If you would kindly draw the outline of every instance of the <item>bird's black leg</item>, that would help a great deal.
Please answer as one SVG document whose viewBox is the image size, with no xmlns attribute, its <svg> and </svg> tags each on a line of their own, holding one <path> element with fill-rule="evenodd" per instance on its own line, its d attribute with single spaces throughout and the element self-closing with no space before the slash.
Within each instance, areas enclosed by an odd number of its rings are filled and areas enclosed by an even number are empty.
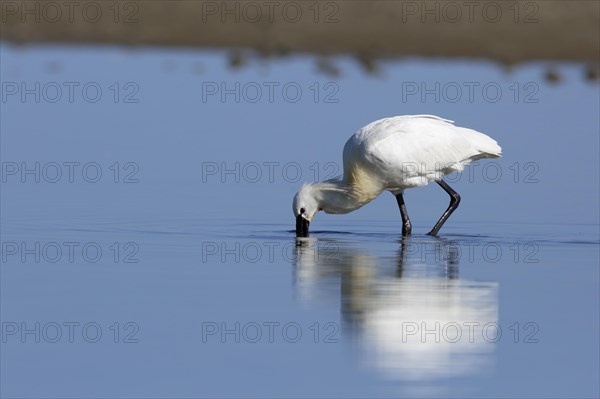
<svg viewBox="0 0 600 399">
<path fill-rule="evenodd" d="M 411 234 L 411 231 L 412 227 L 404 201 L 402 193 L 396 195 L 397 202 L 399 207 L 402 219 L 403 225 L 402 230 L 402 234 L 403 236 L 407 236 Z"/>
<path fill-rule="evenodd" d="M 449 185 L 442 180 L 436 180 L 437 183 L 449 194 L 451 198 L 449 206 L 432 229 L 428 234 L 429 235 L 436 236 L 443 225 L 449 217 L 459 205 L 461 199 L 459 194 L 452 189 Z"/>
</svg>

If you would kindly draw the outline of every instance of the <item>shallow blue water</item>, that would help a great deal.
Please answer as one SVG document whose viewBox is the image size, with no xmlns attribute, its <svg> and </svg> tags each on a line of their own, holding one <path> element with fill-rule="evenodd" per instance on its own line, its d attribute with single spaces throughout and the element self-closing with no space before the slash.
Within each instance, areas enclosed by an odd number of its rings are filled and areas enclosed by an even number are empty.
<svg viewBox="0 0 600 399">
<path fill-rule="evenodd" d="M 223 54 L 178 51 L 21 47 L 0 44 L 2 80 L 17 88 L 68 82 L 99 85 L 106 95 L 96 103 L 81 99 L 34 102 L 34 95 L 9 95 L 0 108 L 1 201 L 0 246 L 0 396 L 5 397 L 491 397 L 599 397 L 599 320 L 598 131 L 598 85 L 582 82 L 578 66 L 564 66 L 564 83 L 555 86 L 543 81 L 544 67 L 525 65 L 508 74 L 497 66 L 473 62 L 409 61 L 385 64 L 381 77 L 367 76 L 347 58 L 339 61 L 345 73 L 337 79 L 315 73 L 313 60 L 298 57 L 237 70 L 226 69 Z M 343 142 L 360 126 L 387 115 L 434 113 L 488 133 L 503 146 L 503 158 L 472 165 L 464 175 L 448 177 L 463 201 L 436 238 L 425 236 L 447 205 L 447 195 L 435 185 L 405 193 L 415 235 L 403 240 L 396 201 L 387 193 L 349 216 L 317 215 L 309 239 L 295 240 L 291 201 L 301 183 L 339 174 Z M 483 86 L 491 81 L 505 92 L 501 101 L 434 101 L 416 96 L 404 101 L 400 90 L 404 82 L 435 84 L 475 82 Z M 299 101 L 238 102 L 216 96 L 203 102 L 203 83 L 231 86 L 270 82 L 299 84 L 306 95 Z M 132 83 L 138 89 L 135 104 L 113 100 L 114 88 Z M 312 89 L 335 83 L 337 103 L 315 102 Z M 513 88 L 535 84 L 537 103 L 514 102 Z"/>
<path fill-rule="evenodd" d="M 529 395 L 542 397 L 593 396 L 598 389 L 598 228 L 592 225 L 539 225 L 452 223 L 439 239 L 419 234 L 402 240 L 398 233 L 399 221 L 321 225 L 308 238 L 296 240 L 288 225 L 210 220 L 25 220 L 14 219 L 3 223 L 2 306 L 3 337 L 2 354 L 3 396 L 28 397 L 299 396 L 406 396 L 501 397 Z M 65 243 L 81 243 L 73 249 L 71 260 Z"/>
</svg>

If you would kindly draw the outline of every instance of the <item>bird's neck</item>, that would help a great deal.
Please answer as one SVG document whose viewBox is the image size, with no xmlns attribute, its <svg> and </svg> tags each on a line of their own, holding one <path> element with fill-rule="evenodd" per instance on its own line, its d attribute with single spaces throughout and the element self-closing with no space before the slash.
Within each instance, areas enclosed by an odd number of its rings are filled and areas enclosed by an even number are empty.
<svg viewBox="0 0 600 399">
<path fill-rule="evenodd" d="M 340 214 L 348 213 L 361 207 L 374 199 L 381 193 L 383 188 L 380 184 L 360 184 L 361 182 L 345 176 L 344 179 L 324 182 L 315 184 L 319 206 L 322 209 L 327 213 Z"/>
</svg>

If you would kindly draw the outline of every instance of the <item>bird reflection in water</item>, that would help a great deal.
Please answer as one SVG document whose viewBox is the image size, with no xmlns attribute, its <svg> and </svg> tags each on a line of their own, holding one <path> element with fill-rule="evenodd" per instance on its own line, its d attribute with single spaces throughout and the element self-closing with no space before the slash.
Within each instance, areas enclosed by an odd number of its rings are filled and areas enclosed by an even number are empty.
<svg viewBox="0 0 600 399">
<path fill-rule="evenodd" d="M 300 302 L 309 307 L 323 307 L 341 300 L 342 330 L 344 336 L 357 343 L 366 365 L 377 370 L 386 378 L 426 384 L 452 377 L 466 376 L 490 370 L 493 359 L 494 343 L 498 338 L 498 283 L 473 281 L 459 278 L 460 253 L 456 242 L 435 238 L 420 239 L 413 237 L 402 239 L 398 244 L 398 251 L 390 256 L 370 256 L 368 249 L 355 247 L 350 243 L 304 238 L 297 239 L 295 262 L 294 266 L 296 293 Z"/>
</svg>

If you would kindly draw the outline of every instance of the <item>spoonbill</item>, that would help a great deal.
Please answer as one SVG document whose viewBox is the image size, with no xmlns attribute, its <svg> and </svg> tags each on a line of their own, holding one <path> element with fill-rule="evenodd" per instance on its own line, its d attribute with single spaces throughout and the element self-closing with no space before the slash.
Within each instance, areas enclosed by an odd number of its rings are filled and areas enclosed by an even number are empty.
<svg viewBox="0 0 600 399">
<path fill-rule="evenodd" d="M 410 236 L 412 228 L 403 195 L 405 189 L 425 186 L 432 180 L 442 187 L 450 197 L 449 206 L 428 234 L 435 236 L 460 203 L 460 195 L 441 179 L 444 175 L 463 170 L 465 165 L 482 158 L 497 158 L 501 156 L 501 148 L 495 140 L 484 134 L 471 129 L 455 126 L 454 122 L 434 115 L 409 115 L 380 119 L 361 128 L 346 142 L 343 152 L 344 173 L 342 177 L 317 183 L 304 184 L 293 198 L 293 211 L 296 218 L 296 234 L 299 238 L 308 236 L 309 225 L 316 213 L 321 210 L 329 214 L 345 214 L 364 206 L 385 191 L 391 192 L 396 198 L 402 221 L 402 236 Z"/>
</svg>

